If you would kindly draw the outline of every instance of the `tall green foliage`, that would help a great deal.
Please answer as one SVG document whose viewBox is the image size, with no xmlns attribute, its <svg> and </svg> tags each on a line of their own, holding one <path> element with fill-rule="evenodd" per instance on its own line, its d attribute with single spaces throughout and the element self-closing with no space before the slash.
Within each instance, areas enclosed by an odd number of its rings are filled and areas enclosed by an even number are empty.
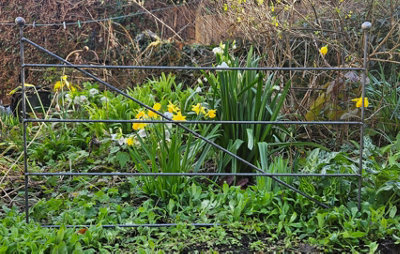
<svg viewBox="0 0 400 254">
<path fill-rule="evenodd" d="M 369 75 L 369 78 L 372 82 L 366 88 L 366 95 L 370 100 L 371 104 L 374 108 L 374 119 L 376 119 L 376 131 L 378 132 L 390 142 L 391 139 L 395 138 L 400 129 L 400 74 L 397 72 L 393 72 L 388 77 L 385 75 L 383 67 L 378 71 L 372 70 Z"/>
<path fill-rule="evenodd" d="M 211 85 L 214 96 L 212 100 L 212 107 L 218 107 L 218 116 L 220 120 L 231 121 L 274 121 L 278 119 L 286 96 L 290 85 L 289 81 L 282 89 L 279 85 L 279 80 L 275 80 L 273 75 L 267 76 L 262 72 L 255 70 L 220 70 L 215 74 L 211 73 L 207 74 L 207 78 Z M 239 144 L 236 151 L 237 155 L 254 164 L 259 160 L 259 153 L 258 142 L 273 142 L 282 140 L 283 129 L 279 127 L 268 124 L 228 124 L 222 126 L 223 134 L 218 140 L 219 144 L 224 147 L 230 147 L 234 143 Z M 214 49 L 217 59 L 218 66 L 223 67 L 239 67 L 239 60 L 230 55 L 228 49 L 229 45 L 220 45 L 219 48 Z M 257 67 L 259 59 L 253 56 L 253 49 L 250 50 L 247 56 L 246 67 Z M 245 166 L 240 163 L 231 163 L 233 172 L 243 171 L 247 171 Z"/>
</svg>

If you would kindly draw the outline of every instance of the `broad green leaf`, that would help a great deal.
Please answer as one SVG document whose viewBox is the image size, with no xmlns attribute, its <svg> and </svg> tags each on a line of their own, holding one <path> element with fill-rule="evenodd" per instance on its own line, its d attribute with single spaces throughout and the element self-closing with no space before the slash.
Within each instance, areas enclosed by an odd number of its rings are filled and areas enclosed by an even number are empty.
<svg viewBox="0 0 400 254">
<path fill-rule="evenodd" d="M 130 159 L 129 153 L 120 151 L 116 154 L 116 158 L 121 167 L 121 168 L 125 167 L 125 166 Z"/>
</svg>

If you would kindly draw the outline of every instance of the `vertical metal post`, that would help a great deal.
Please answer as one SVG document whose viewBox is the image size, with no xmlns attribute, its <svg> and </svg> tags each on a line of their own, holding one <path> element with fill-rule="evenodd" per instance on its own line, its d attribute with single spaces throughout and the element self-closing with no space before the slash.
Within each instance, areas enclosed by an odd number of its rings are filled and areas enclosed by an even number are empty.
<svg viewBox="0 0 400 254">
<path fill-rule="evenodd" d="M 19 26 L 20 44 L 20 53 L 21 71 L 20 76 L 21 80 L 22 94 L 22 104 L 23 112 L 22 116 L 23 130 L 23 134 L 24 156 L 24 163 L 25 185 L 25 189 L 24 187 L 25 195 L 25 211 L 26 223 L 29 223 L 29 210 L 28 181 L 29 179 L 27 173 L 28 173 L 27 160 L 27 144 L 26 131 L 27 127 L 26 118 L 26 102 L 25 79 L 24 56 L 24 43 L 22 39 L 23 37 L 23 31 L 25 24 L 25 20 L 21 17 L 17 17 L 14 22 Z"/>
<path fill-rule="evenodd" d="M 361 120 L 362 124 L 360 127 L 360 150 L 359 167 L 359 171 L 358 194 L 358 208 L 360 212 L 361 210 L 361 191 L 363 178 L 362 174 L 363 166 L 363 161 L 364 139 L 364 131 L 365 125 L 364 127 L 365 109 L 365 92 L 366 80 L 368 72 L 368 60 L 367 62 L 368 54 L 368 38 L 369 34 L 368 31 L 369 31 L 371 27 L 371 23 L 369 22 L 364 22 L 362 25 L 362 29 L 364 34 L 363 65 L 363 69 L 361 85 L 362 86 L 361 97 L 362 101 L 361 112 Z"/>
</svg>

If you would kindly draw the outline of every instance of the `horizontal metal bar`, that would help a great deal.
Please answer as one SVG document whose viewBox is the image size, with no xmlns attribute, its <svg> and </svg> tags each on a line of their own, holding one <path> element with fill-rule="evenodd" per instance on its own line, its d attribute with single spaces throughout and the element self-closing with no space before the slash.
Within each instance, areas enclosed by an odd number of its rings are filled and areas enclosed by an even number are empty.
<svg viewBox="0 0 400 254">
<path fill-rule="evenodd" d="M 363 71 L 365 68 L 343 67 L 220 67 L 206 66 L 202 67 L 192 66 L 143 66 L 107 65 L 79 65 L 71 64 L 73 65 L 53 64 L 23 64 L 22 67 L 53 68 L 72 68 L 101 69 L 138 69 L 161 70 L 190 70 L 194 71 L 209 70 L 221 70 L 230 71 L 239 70 L 246 71 L 244 70 L 265 71 Z M 26 39 L 25 41 L 29 43 Z"/>
<path fill-rule="evenodd" d="M 24 175 L 41 176 L 129 176 L 133 177 L 142 176 L 263 176 L 296 177 L 359 177 L 359 174 L 324 174 L 310 173 L 306 174 L 294 173 L 166 173 L 141 173 L 119 172 L 112 172 L 108 173 L 102 172 L 43 172 L 39 173 L 29 172 Z"/>
<path fill-rule="evenodd" d="M 116 120 L 106 119 L 25 119 L 24 122 L 60 122 L 83 123 L 136 123 L 157 123 L 164 124 L 168 123 L 191 124 L 271 124 L 282 125 L 286 124 L 295 125 L 323 125 L 321 124 L 330 125 L 362 125 L 362 122 L 350 121 L 220 121 L 216 120 L 192 121 L 181 121 L 159 120 L 139 120 L 135 119 L 129 120 L 122 120 L 114 119 Z"/>
<path fill-rule="evenodd" d="M 190 223 L 186 224 L 170 223 L 159 223 L 157 224 L 124 224 L 106 225 L 102 225 L 103 228 L 107 228 L 128 227 L 174 227 L 180 225 L 188 225 L 198 227 L 207 227 L 220 226 L 224 224 L 199 223 Z M 92 227 L 97 225 L 63 225 L 67 228 L 87 228 Z M 59 228 L 62 226 L 60 225 L 41 225 L 42 227 L 47 228 Z"/>
</svg>

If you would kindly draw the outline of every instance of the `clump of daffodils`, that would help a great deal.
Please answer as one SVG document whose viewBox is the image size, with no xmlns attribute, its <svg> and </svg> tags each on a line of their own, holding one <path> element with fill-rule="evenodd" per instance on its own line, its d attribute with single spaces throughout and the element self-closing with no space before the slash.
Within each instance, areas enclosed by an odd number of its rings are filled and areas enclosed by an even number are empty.
<svg viewBox="0 0 400 254">
<path fill-rule="evenodd" d="M 76 91 L 76 87 L 70 83 L 67 79 L 69 77 L 66 75 L 62 75 L 64 76 L 61 76 L 60 80 L 55 83 L 53 88 L 54 92 L 57 92 L 64 89 L 65 88 L 73 92 Z"/>
<path fill-rule="evenodd" d="M 192 106 L 192 111 L 194 111 L 198 116 L 200 113 L 205 115 L 206 114 L 205 110 L 205 106 L 204 108 L 200 103 L 196 103 L 198 104 Z"/>
<path fill-rule="evenodd" d="M 156 111 L 168 118 L 174 121 L 186 121 L 187 116 L 183 115 L 181 109 L 177 105 L 170 101 L 166 107 L 167 110 L 163 112 L 161 103 L 155 103 L 152 108 L 154 110 L 147 110 L 147 114 L 145 110 L 139 110 L 135 117 L 136 120 L 156 119 L 160 116 L 153 111 Z M 192 110 L 197 116 L 201 115 L 208 118 L 212 119 L 216 117 L 216 109 L 208 109 L 200 103 L 195 104 L 197 105 L 192 105 Z M 138 131 L 144 130 L 148 124 L 146 123 L 137 122 L 132 124 L 133 130 Z M 166 125 L 170 127 L 170 124 Z"/>
<path fill-rule="evenodd" d="M 362 100 L 362 97 L 359 98 L 356 98 L 351 100 L 357 104 L 355 105 L 358 109 L 359 108 L 363 106 Z M 368 98 L 365 97 L 364 100 L 364 107 L 368 107 L 369 105 Z"/>
<path fill-rule="evenodd" d="M 196 103 L 198 104 L 192 106 L 192 111 L 196 113 L 198 115 L 202 114 L 203 115 L 211 119 L 216 117 L 216 110 L 214 109 L 207 109 L 207 113 L 206 110 L 206 108 L 199 103 Z"/>
</svg>

